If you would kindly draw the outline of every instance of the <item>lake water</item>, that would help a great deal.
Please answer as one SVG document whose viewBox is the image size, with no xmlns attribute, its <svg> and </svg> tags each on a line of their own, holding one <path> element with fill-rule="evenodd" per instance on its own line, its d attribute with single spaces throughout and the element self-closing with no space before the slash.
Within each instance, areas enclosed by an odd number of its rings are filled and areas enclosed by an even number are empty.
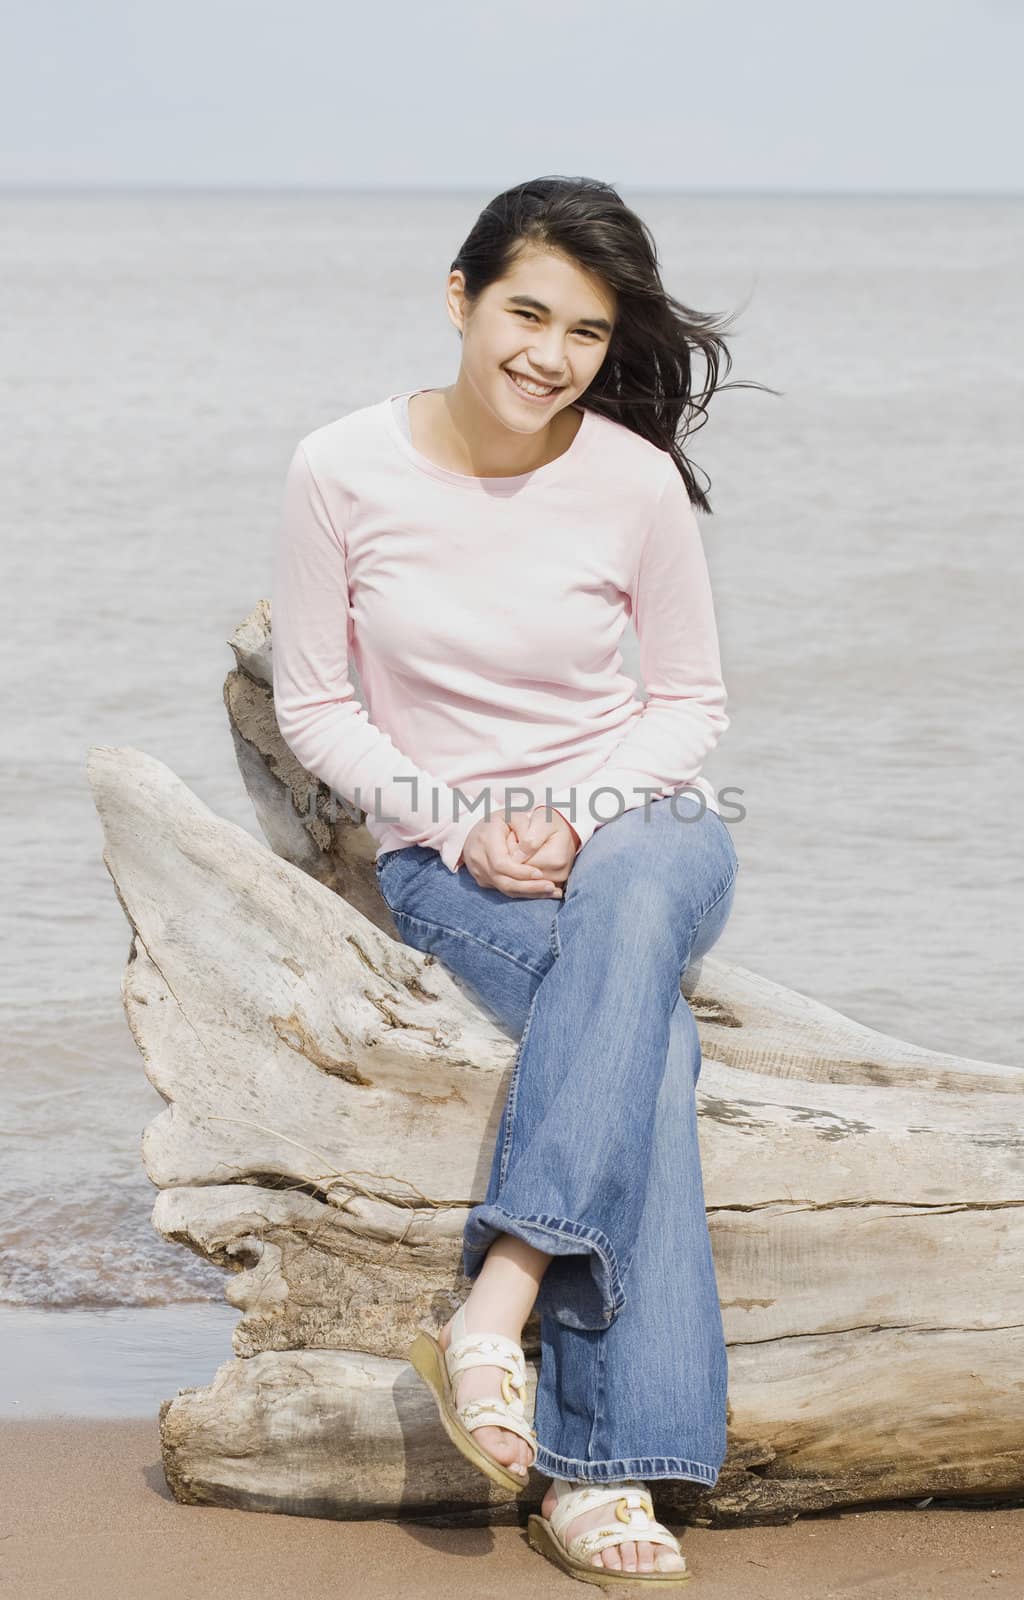
<svg viewBox="0 0 1024 1600">
<path fill-rule="evenodd" d="M 291 449 L 313 427 L 392 392 L 453 382 L 460 348 L 442 303 L 447 267 L 487 196 L 142 193 L 2 195 L 0 245 L 6 307 L 0 393 L 7 619 L 3 665 L 8 686 L 0 841 L 3 863 L 3 1122 L 0 1128 L 0 1342 L 10 1351 L 0 1410 L 144 1411 L 230 1354 L 221 1272 L 159 1239 L 148 1220 L 155 1192 L 140 1165 L 139 1134 L 160 1108 L 121 1013 L 119 985 L 130 933 L 101 860 L 102 836 L 84 772 L 90 744 L 133 746 L 165 761 L 216 813 L 260 836 L 236 767 L 221 697 L 231 631 L 269 589 L 270 544 Z M 725 807 L 743 867 L 730 924 L 715 952 L 896 1036 L 960 1055 L 1018 1063 L 1024 1041 L 1020 719 L 1024 380 L 1024 201 L 1011 200 L 643 196 L 624 194 L 652 226 L 669 290 L 701 311 L 739 309 L 732 377 L 769 383 L 782 397 L 741 389 L 718 395 L 688 452 L 710 476 L 714 516 L 700 521 L 715 591 L 732 726 L 705 771 L 744 808 Z M 70 1382 L 41 1353 L 78 1351 Z"/>
</svg>

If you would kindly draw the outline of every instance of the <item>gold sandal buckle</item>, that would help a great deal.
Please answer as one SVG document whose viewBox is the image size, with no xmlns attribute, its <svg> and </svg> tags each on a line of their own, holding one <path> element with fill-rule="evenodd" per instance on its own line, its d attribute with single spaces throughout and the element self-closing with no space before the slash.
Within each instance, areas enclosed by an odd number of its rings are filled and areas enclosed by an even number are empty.
<svg viewBox="0 0 1024 1600">
<path fill-rule="evenodd" d="M 632 1524 L 632 1513 L 633 1509 L 643 1511 L 650 1520 L 654 1521 L 654 1508 L 650 1496 L 633 1491 L 632 1494 L 634 1498 L 632 1503 L 629 1495 L 624 1496 L 616 1503 L 616 1516 L 622 1523 Z"/>
<path fill-rule="evenodd" d="M 526 1385 L 519 1382 L 513 1373 L 506 1371 L 501 1380 L 501 1395 L 507 1403 L 512 1404 L 515 1400 L 525 1402 Z"/>
</svg>

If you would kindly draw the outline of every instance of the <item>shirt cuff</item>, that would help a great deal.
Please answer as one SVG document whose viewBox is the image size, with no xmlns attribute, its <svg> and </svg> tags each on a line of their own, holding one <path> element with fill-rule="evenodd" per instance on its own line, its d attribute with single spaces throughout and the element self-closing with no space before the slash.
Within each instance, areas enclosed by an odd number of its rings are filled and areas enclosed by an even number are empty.
<svg viewBox="0 0 1024 1600">
<path fill-rule="evenodd" d="M 596 794 L 615 786 L 610 781 L 611 773 L 607 772 L 580 782 L 552 802 L 552 809 L 559 812 L 579 836 L 581 850 L 598 829 L 629 810 L 641 808 L 650 799 L 665 797 L 673 791 L 665 789 L 659 791 L 650 784 L 644 792 L 632 791 L 637 797 L 628 805 L 607 816 L 594 816 L 591 803 Z M 611 799 L 605 799 L 600 803 L 611 809 Z"/>
<path fill-rule="evenodd" d="M 551 809 L 558 812 L 575 832 L 579 840 L 578 850 L 582 849 L 595 832 L 607 819 L 592 816 L 588 801 L 592 790 L 581 783 L 575 790 L 575 804 L 570 800 L 562 798 L 552 804 Z"/>
<path fill-rule="evenodd" d="M 461 855 L 468 834 L 481 819 L 481 815 L 469 814 L 451 823 L 439 848 L 441 859 L 453 874 L 458 872 Z"/>
</svg>

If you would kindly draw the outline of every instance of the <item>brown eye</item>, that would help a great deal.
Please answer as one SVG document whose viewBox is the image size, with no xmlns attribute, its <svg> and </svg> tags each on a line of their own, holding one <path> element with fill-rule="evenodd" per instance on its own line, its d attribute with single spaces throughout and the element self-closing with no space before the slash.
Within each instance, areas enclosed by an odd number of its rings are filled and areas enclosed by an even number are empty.
<svg viewBox="0 0 1024 1600">
<path fill-rule="evenodd" d="M 534 320 L 539 320 L 534 313 L 521 308 L 516 308 L 514 314 L 528 317 Z M 585 329 L 579 329 L 578 332 L 586 334 L 591 339 L 597 339 L 598 335 L 593 330 Z"/>
</svg>

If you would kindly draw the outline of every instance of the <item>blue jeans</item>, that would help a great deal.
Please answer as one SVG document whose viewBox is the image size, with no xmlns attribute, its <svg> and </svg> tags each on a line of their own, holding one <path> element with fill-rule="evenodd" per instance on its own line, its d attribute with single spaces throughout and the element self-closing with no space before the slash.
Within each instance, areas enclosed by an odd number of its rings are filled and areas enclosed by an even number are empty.
<svg viewBox="0 0 1024 1600">
<path fill-rule="evenodd" d="M 680 985 L 683 973 L 722 935 L 731 907 L 739 861 L 727 825 L 690 792 L 635 807 L 597 829 L 576 857 L 561 900 L 517 897 L 478 885 L 465 866 L 453 875 L 433 849 L 417 845 L 386 852 L 376 861 L 379 886 L 405 944 L 433 953 L 518 1043 L 485 1199 L 469 1211 L 464 1232 L 463 1272 L 474 1280 L 494 1239 L 510 1233 L 552 1256 L 538 1292 L 542 1358 L 536 1393 L 537 1470 L 549 1476 L 599 1483 L 627 1478 L 682 1478 L 714 1486 L 726 1453 L 727 1357 L 703 1193 L 695 1094 L 701 1059 L 698 1029 Z"/>
</svg>

